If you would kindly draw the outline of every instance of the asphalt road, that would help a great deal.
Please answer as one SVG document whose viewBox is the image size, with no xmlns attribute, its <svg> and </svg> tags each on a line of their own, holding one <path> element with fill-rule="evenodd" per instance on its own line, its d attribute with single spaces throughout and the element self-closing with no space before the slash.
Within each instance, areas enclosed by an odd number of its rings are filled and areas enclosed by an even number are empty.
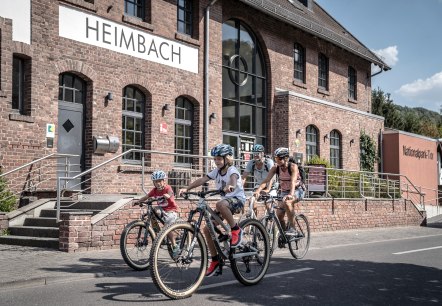
<svg viewBox="0 0 442 306">
<path fill-rule="evenodd" d="M 238 283 L 229 268 L 225 269 L 222 276 L 205 279 L 203 284 L 193 296 L 185 300 L 173 301 L 158 293 L 147 272 L 131 272 L 109 277 L 88 279 L 28 288 L 18 288 L 0 292 L 0 305 L 147 305 L 238 305 L 438 305 L 442 304 L 442 228 L 419 236 L 389 237 L 388 229 L 377 232 L 379 236 L 369 241 L 337 241 L 338 237 L 331 233 L 320 238 L 331 241 L 319 247 L 312 247 L 305 260 L 295 260 L 291 258 L 288 250 L 280 249 L 273 258 L 269 270 L 264 280 L 256 286 L 244 287 Z"/>
</svg>

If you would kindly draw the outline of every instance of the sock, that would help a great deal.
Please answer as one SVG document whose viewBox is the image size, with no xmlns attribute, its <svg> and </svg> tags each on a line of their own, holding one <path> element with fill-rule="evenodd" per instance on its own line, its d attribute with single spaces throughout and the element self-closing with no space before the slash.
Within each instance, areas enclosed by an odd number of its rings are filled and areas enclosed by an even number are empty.
<svg viewBox="0 0 442 306">
<path fill-rule="evenodd" d="M 213 262 L 219 261 L 219 256 L 217 255 L 214 256 L 213 255 L 211 259 L 212 261 Z"/>
<path fill-rule="evenodd" d="M 233 230 L 238 230 L 239 228 L 239 227 L 236 223 L 235 226 L 230 229 Z"/>
</svg>

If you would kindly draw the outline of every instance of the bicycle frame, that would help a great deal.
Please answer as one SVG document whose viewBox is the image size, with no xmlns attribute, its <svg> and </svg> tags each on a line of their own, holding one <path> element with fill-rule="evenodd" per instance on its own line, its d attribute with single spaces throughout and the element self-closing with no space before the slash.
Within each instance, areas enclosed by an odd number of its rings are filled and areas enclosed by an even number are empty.
<svg viewBox="0 0 442 306">
<path fill-rule="evenodd" d="M 217 191 L 211 191 L 196 193 L 186 193 L 189 194 L 195 194 L 199 196 L 198 205 L 196 209 L 190 211 L 187 222 L 192 223 L 195 214 L 200 213 L 197 221 L 193 223 L 194 229 L 194 235 L 189 247 L 189 256 L 192 257 L 193 249 L 197 239 L 197 234 L 199 233 L 203 218 L 206 222 L 206 226 L 208 227 L 210 235 L 214 243 L 218 255 L 220 255 L 223 260 L 232 258 L 235 259 L 258 254 L 258 250 L 254 250 L 251 252 L 236 254 L 229 248 L 222 249 L 221 242 L 217 235 L 218 232 L 224 235 L 230 234 L 231 229 L 229 225 L 225 224 L 218 214 L 207 205 L 207 202 L 204 196 L 208 195 L 210 196 L 220 194 L 220 191 L 216 190 Z M 211 218 L 224 230 L 224 233 L 217 228 Z M 180 246 L 182 249 L 186 240 L 185 233 Z"/>
</svg>

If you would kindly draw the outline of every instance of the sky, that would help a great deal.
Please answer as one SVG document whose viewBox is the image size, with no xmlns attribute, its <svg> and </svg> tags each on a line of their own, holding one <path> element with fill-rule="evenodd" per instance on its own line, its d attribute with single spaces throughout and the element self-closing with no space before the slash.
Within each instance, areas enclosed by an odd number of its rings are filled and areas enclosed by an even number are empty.
<svg viewBox="0 0 442 306">
<path fill-rule="evenodd" d="M 386 93 L 391 93 L 390 98 L 395 104 L 410 107 L 420 107 L 439 112 L 442 105 L 442 0 L 336 0 L 314 0 L 364 45 L 382 58 L 392 69 L 372 77 L 372 89 L 380 89 Z M 373 66 L 372 74 L 380 70 L 378 66 Z"/>
</svg>

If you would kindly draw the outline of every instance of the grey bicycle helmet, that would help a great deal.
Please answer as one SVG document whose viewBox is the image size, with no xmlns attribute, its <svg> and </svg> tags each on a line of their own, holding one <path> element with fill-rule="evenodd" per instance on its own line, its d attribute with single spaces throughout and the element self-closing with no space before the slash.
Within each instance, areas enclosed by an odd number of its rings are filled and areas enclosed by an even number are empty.
<svg viewBox="0 0 442 306">
<path fill-rule="evenodd" d="M 260 144 L 255 144 L 252 148 L 252 152 L 257 153 L 265 152 L 264 151 L 264 146 Z"/>
<path fill-rule="evenodd" d="M 233 147 L 227 144 L 219 144 L 217 145 L 211 149 L 211 154 L 213 157 L 218 156 L 224 157 L 228 155 L 234 156 L 233 155 Z"/>
<path fill-rule="evenodd" d="M 289 149 L 284 147 L 280 147 L 275 150 L 274 155 L 280 158 L 288 157 L 289 155 Z"/>
<path fill-rule="evenodd" d="M 154 171 L 151 176 L 152 181 L 166 179 L 167 177 L 166 173 L 164 171 L 160 170 L 156 171 Z"/>
</svg>

